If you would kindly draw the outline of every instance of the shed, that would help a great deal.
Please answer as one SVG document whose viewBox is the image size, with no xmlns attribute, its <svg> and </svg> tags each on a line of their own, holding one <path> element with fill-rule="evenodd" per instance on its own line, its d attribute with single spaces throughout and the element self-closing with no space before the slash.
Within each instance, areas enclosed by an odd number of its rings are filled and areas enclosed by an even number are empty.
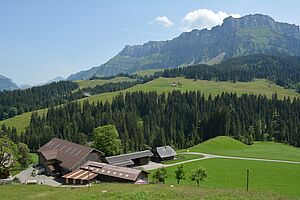
<svg viewBox="0 0 300 200">
<path fill-rule="evenodd" d="M 105 159 L 107 163 L 112 165 L 119 166 L 128 166 L 126 167 L 134 166 L 145 165 L 149 163 L 150 157 L 154 156 L 153 155 L 153 154 L 150 150 L 147 150 L 143 151 L 135 152 L 133 153 L 123 154 L 115 156 L 106 157 Z"/>
<path fill-rule="evenodd" d="M 170 146 L 162 146 L 160 147 L 156 147 L 153 151 L 154 155 L 153 160 L 156 161 L 160 161 L 158 162 L 169 160 L 173 160 L 177 154 L 174 149 Z"/>
</svg>

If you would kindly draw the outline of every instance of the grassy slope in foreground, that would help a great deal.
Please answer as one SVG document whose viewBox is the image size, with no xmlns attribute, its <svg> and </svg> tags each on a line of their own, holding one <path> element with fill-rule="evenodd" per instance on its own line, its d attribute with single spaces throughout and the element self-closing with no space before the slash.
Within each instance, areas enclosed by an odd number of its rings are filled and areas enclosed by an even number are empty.
<svg viewBox="0 0 300 200">
<path fill-rule="evenodd" d="M 115 78 L 107 80 L 96 79 L 94 80 L 83 80 L 73 81 L 79 84 L 79 87 L 80 89 L 90 87 L 92 88 L 98 85 L 102 85 L 107 83 L 111 83 L 126 82 L 133 81 L 135 80 L 127 77 L 115 77 Z"/>
<path fill-rule="evenodd" d="M 256 141 L 253 145 L 247 145 L 229 137 L 221 136 L 214 138 L 197 145 L 188 149 L 192 152 L 197 152 L 213 154 L 220 155 L 234 156 L 247 157 L 261 158 L 270 159 L 285 160 L 296 161 L 300 161 L 300 149 L 292 146 L 279 143 L 271 142 L 260 142 Z"/>
<path fill-rule="evenodd" d="M 51 187 L 36 185 L 6 185 L 0 187 L 1 198 L 2 200 L 21 199 L 25 200 L 34 199 L 52 200 L 53 199 L 65 200 L 70 199 L 74 200 L 91 199 L 95 199 L 112 200 L 116 199 L 133 200 L 149 200 L 166 199 L 177 200 L 190 199 L 192 200 L 201 199 L 214 200 L 212 199 L 227 200 L 237 199 L 242 200 L 269 199 L 277 200 L 289 199 L 288 197 L 266 192 L 245 192 L 245 190 L 225 190 L 201 188 L 193 186 L 176 185 L 172 188 L 167 184 L 164 185 L 160 184 L 152 185 L 154 184 L 146 185 L 122 184 L 99 184 L 91 187 L 90 189 L 86 188 L 63 188 Z M 104 190 L 108 192 L 103 193 Z"/>
<path fill-rule="evenodd" d="M 273 192 L 290 196 L 300 198 L 300 192 L 299 188 L 300 182 L 300 164 L 275 163 L 273 162 L 253 161 L 243 160 L 225 159 L 215 158 L 187 163 L 183 165 L 186 172 L 186 176 L 189 177 L 192 170 L 197 169 L 201 164 L 207 171 L 208 175 L 208 179 L 200 184 L 204 187 L 209 188 L 246 189 L 246 170 L 249 169 L 250 173 L 249 185 L 250 191 Z M 166 181 L 167 184 L 176 184 L 175 173 L 177 166 L 166 167 L 169 176 Z M 181 184 L 191 185 L 196 185 L 196 182 L 191 183 L 188 178 L 181 182 Z"/>
<path fill-rule="evenodd" d="M 257 80 L 253 82 L 239 82 L 235 83 L 229 82 L 218 82 L 201 80 L 195 81 L 190 79 L 186 79 L 181 77 L 176 78 L 159 78 L 144 84 L 137 85 L 132 87 L 125 90 L 108 93 L 99 94 L 86 98 L 77 100 L 81 102 L 85 100 L 89 100 L 90 102 L 105 101 L 112 101 L 113 97 L 114 97 L 123 92 L 145 91 L 156 91 L 159 93 L 166 92 L 164 93 L 170 92 L 174 90 L 187 91 L 193 91 L 198 90 L 207 96 L 211 94 L 214 96 L 223 92 L 235 92 L 239 95 L 247 93 L 252 94 L 258 94 L 265 95 L 271 99 L 272 94 L 276 92 L 278 93 L 279 98 L 283 98 L 284 96 L 288 96 L 292 98 L 300 96 L 299 94 L 292 90 L 285 89 L 279 86 L 272 84 L 265 80 Z M 8 125 L 17 127 L 18 132 L 23 131 L 25 127 L 29 125 L 30 120 L 31 112 L 29 112 L 6 120 L 0 121 L 0 124 L 4 123 Z M 176 86 L 175 88 L 170 85 L 174 82 L 183 84 L 183 87 Z M 46 109 L 37 111 L 40 113 L 46 112 Z M 88 85 L 88 83 L 83 82 L 81 86 Z"/>
</svg>

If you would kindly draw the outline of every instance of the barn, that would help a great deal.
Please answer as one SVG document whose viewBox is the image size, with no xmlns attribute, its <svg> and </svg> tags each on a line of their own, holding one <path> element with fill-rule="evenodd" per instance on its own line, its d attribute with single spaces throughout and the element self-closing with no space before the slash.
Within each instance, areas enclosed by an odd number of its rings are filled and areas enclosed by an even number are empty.
<svg viewBox="0 0 300 200">
<path fill-rule="evenodd" d="M 71 171 L 73 171 L 79 168 L 88 161 L 100 161 L 103 156 L 103 153 L 96 149 L 86 146 L 78 144 L 57 138 L 54 138 L 47 143 L 38 150 L 38 155 L 39 165 L 45 168 L 46 174 L 54 176 L 60 176 L 65 174 Z"/>
<path fill-rule="evenodd" d="M 89 161 L 84 164 L 81 168 L 74 171 L 63 176 L 64 182 L 66 184 L 87 184 L 93 181 L 97 180 L 101 182 L 114 182 L 137 183 L 148 183 L 148 173 L 142 170 L 125 167 L 116 166 L 105 163 L 102 163 L 93 161 Z"/>
<path fill-rule="evenodd" d="M 144 165 L 148 164 L 150 159 L 153 155 L 153 153 L 149 150 L 144 150 L 146 151 L 132 152 L 134 153 L 123 154 L 115 156 L 106 157 L 105 159 L 107 163 L 112 165 L 119 166 L 124 166 L 128 167 Z"/>
<path fill-rule="evenodd" d="M 153 151 L 154 154 L 153 159 L 154 161 L 158 162 L 170 160 L 174 160 L 176 155 L 177 155 L 177 154 L 173 148 L 169 146 L 162 146 L 160 147 L 156 147 Z"/>
</svg>

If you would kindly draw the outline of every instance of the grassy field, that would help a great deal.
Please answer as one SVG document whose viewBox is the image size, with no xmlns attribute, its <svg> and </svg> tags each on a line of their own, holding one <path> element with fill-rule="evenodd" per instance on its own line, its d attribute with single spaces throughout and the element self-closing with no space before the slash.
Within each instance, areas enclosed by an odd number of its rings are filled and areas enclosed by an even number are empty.
<svg viewBox="0 0 300 200">
<path fill-rule="evenodd" d="M 141 76 L 152 75 L 156 72 L 162 71 L 165 69 L 149 69 L 147 70 L 139 71 L 134 74 L 136 74 Z"/>
<path fill-rule="evenodd" d="M 192 170 L 202 165 L 208 172 L 208 179 L 202 183 L 202 187 L 213 188 L 246 188 L 246 169 L 250 170 L 250 190 L 276 192 L 280 194 L 289 195 L 296 198 L 300 198 L 300 192 L 299 188 L 300 184 L 300 164 L 276 163 L 272 162 L 240 160 L 228 159 L 215 158 L 205 160 L 197 161 L 184 164 L 185 169 L 188 177 Z M 188 149 L 191 152 L 198 152 L 222 155 L 248 157 L 263 158 L 283 160 L 287 160 L 300 161 L 300 149 L 287 145 L 271 142 L 256 142 L 252 145 L 246 145 L 229 137 L 220 136 L 207 141 Z M 168 167 L 167 169 L 169 176 L 167 179 L 167 184 L 176 184 L 176 179 L 174 177 L 176 166 L 172 167 Z M 184 179 L 181 184 L 189 184 L 196 185 L 196 183 L 191 183 L 188 179 Z M 185 150 L 179 150 L 178 153 L 187 151 Z"/>
<path fill-rule="evenodd" d="M 181 154 L 182 155 L 177 155 L 175 160 L 171 160 L 162 162 L 164 164 L 171 164 L 180 162 L 193 159 L 201 158 L 204 157 L 200 155 L 186 154 L 185 155 Z"/>
<path fill-rule="evenodd" d="M 127 92 L 142 91 L 147 92 L 152 91 L 156 91 L 159 93 L 166 93 L 170 92 L 174 90 L 179 90 L 183 92 L 188 91 L 193 91 L 197 90 L 202 92 L 206 96 L 210 95 L 215 96 L 224 92 L 235 92 L 239 95 L 247 93 L 250 94 L 258 94 L 265 95 L 271 99 L 273 93 L 277 92 L 279 98 L 288 97 L 300 97 L 300 95 L 294 91 L 272 84 L 265 80 L 257 80 L 253 82 L 239 82 L 235 83 L 229 82 L 218 82 L 201 80 L 195 81 L 190 79 L 186 79 L 181 77 L 176 78 L 159 78 L 144 84 L 139 84 L 125 90 L 118 91 L 109 93 L 104 93 L 85 98 L 77 100 L 81 102 L 87 100 L 91 102 L 104 101 L 112 101 L 113 97 L 114 97 L 121 93 Z M 4 123 L 10 126 L 14 126 L 17 128 L 18 132 L 23 131 L 30 121 L 31 112 L 29 112 L 6 120 L 0 121 L 0 125 Z M 84 81 L 80 83 L 82 87 L 95 84 L 96 83 L 88 83 L 91 81 Z M 173 82 L 182 84 L 182 86 L 170 86 Z M 39 114 L 42 114 L 46 112 L 46 108 L 38 111 Z"/>
<path fill-rule="evenodd" d="M 208 179 L 200 184 L 205 188 L 240 189 L 246 189 L 246 170 L 250 169 L 250 177 L 249 186 L 250 190 L 271 192 L 287 195 L 294 197 L 300 198 L 300 192 L 299 188 L 300 184 L 300 165 L 296 164 L 276 163 L 257 161 L 225 159 L 213 158 L 215 159 L 209 159 L 187 163 L 183 165 L 186 172 L 186 176 L 189 177 L 192 170 L 197 169 L 197 167 L 202 166 L 207 170 L 208 175 Z M 169 176 L 166 181 L 167 184 L 176 184 L 175 174 L 176 166 L 166 168 Z M 181 184 L 190 185 L 197 185 L 196 182 L 191 183 L 188 178 L 184 180 L 183 180 Z"/>
<path fill-rule="evenodd" d="M 180 200 L 187 199 L 194 200 L 198 199 L 215 200 L 250 200 L 267 199 L 278 200 L 293 199 L 284 195 L 281 195 L 268 192 L 255 192 L 253 191 L 245 192 L 245 190 L 231 189 L 213 189 L 200 187 L 181 185 L 175 185 L 171 188 L 169 184 L 162 185 L 162 184 L 137 185 L 129 184 L 98 184 L 100 185 L 95 185 L 90 188 L 62 188 L 32 185 L 6 185 L 0 187 L 1 200 L 16 200 L 20 199 L 27 200 L 37 199 L 50 200 L 65 200 L 69 199 L 76 200 L 87 200 L 94 199 L 113 200 L 117 199 L 128 200 L 157 200 L 161 199 L 168 200 Z"/>
<path fill-rule="evenodd" d="M 189 151 L 194 152 L 208 153 L 212 154 L 221 155 L 233 156 L 248 157 L 262 158 L 269 159 L 288 160 L 293 161 L 300 161 L 300 149 L 292 146 L 279 143 L 271 142 L 260 142 L 256 141 L 253 145 L 247 145 L 229 137 L 221 136 L 209 140 L 193 147 L 189 148 Z M 179 152 L 185 151 L 184 149 Z"/>
<path fill-rule="evenodd" d="M 31 118 L 32 112 L 28 112 L 20 115 L 15 116 L 15 117 L 0 121 L 0 125 L 3 124 L 8 125 L 6 126 L 11 126 L 16 127 L 17 131 L 18 135 L 19 134 L 30 124 L 30 120 Z M 40 115 L 46 114 L 47 110 L 48 109 L 43 109 L 35 111 L 36 112 Z"/>
<path fill-rule="evenodd" d="M 106 80 L 102 80 L 98 79 L 92 80 L 82 80 L 74 81 L 79 84 L 79 87 L 80 89 L 90 87 L 92 88 L 98 85 L 102 85 L 106 83 L 111 83 L 126 82 L 133 81 L 135 80 L 127 77 L 117 77 L 112 79 Z"/>
<path fill-rule="evenodd" d="M 277 92 L 279 98 L 289 97 L 293 98 L 296 97 L 300 97 L 298 93 L 292 90 L 285 89 L 282 87 L 272 84 L 265 80 L 257 80 L 253 82 L 239 82 L 235 83 L 229 82 L 218 82 L 201 80 L 195 81 L 190 79 L 186 79 L 181 77 L 175 78 L 159 78 L 144 84 L 137 85 L 132 87 L 125 90 L 115 92 L 107 93 L 96 95 L 80 100 L 81 101 L 88 99 L 90 102 L 105 101 L 111 101 L 114 97 L 122 92 L 129 91 L 127 92 L 142 91 L 146 92 L 152 91 L 156 91 L 159 93 L 166 93 L 170 92 L 174 90 L 179 90 L 183 92 L 188 91 L 193 91 L 197 90 L 202 92 L 206 97 L 209 95 L 215 96 L 224 92 L 231 92 L 236 93 L 239 95 L 247 93 L 250 94 L 258 94 L 265 95 L 271 99 L 273 93 Z M 177 85 L 175 87 L 170 84 L 175 83 L 181 83 L 182 87 Z"/>
</svg>

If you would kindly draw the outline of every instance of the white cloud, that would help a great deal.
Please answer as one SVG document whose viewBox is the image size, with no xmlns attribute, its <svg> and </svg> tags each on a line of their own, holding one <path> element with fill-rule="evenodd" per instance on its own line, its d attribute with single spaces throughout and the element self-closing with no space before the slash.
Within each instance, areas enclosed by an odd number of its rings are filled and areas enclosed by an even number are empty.
<svg viewBox="0 0 300 200">
<path fill-rule="evenodd" d="M 174 24 L 171 20 L 167 19 L 169 18 L 165 16 L 158 16 L 158 18 L 157 16 L 153 22 L 158 23 L 168 28 L 174 25 Z"/>
<path fill-rule="evenodd" d="M 194 29 L 201 29 L 205 28 L 210 29 L 215 26 L 217 25 L 221 25 L 223 23 L 223 19 L 230 16 L 237 18 L 242 17 L 238 14 L 228 14 L 225 12 L 221 11 L 215 12 L 211 10 L 205 9 L 199 9 L 190 12 L 186 14 L 184 18 L 182 19 L 182 23 L 180 29 L 180 30 L 185 31 L 190 31 Z"/>
</svg>

